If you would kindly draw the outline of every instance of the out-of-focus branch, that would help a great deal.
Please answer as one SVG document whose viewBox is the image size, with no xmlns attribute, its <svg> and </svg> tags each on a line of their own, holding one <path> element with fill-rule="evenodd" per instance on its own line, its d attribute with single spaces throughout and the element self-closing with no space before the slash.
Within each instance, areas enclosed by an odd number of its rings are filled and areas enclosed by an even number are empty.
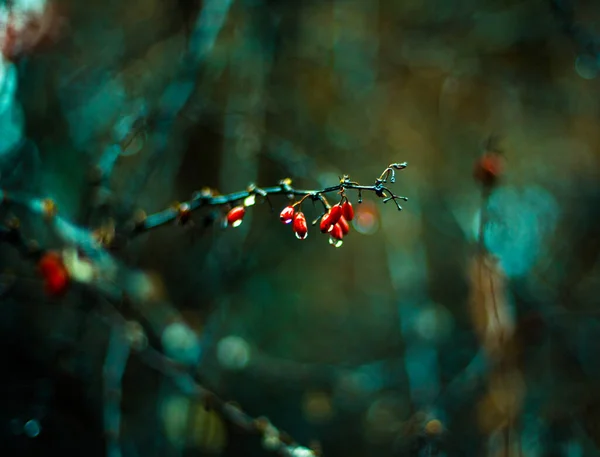
<svg viewBox="0 0 600 457">
<path fill-rule="evenodd" d="M 312 457 L 316 455 L 315 451 L 299 445 L 286 433 L 279 430 L 265 418 L 254 418 L 245 413 L 237 406 L 220 398 L 197 382 L 187 368 L 151 348 L 148 348 L 138 354 L 139 358 L 147 365 L 172 379 L 176 386 L 185 394 L 201 400 L 207 408 L 217 411 L 223 418 L 245 432 L 258 434 L 262 436 L 264 445 L 267 449 L 288 457 Z"/>
<path fill-rule="evenodd" d="M 202 9 L 197 18 L 185 53 L 179 65 L 176 75 L 166 88 L 157 106 L 148 116 L 148 123 L 152 128 L 151 149 L 147 155 L 146 164 L 137 174 L 130 179 L 127 195 L 134 195 L 144 186 L 151 172 L 158 164 L 158 159 L 165 157 L 167 153 L 173 146 L 172 135 L 177 120 L 192 96 L 196 87 L 198 71 L 212 50 L 225 23 L 233 0 L 208 0 L 203 2 Z"/>
<path fill-rule="evenodd" d="M 104 385 L 104 428 L 106 436 L 106 457 L 121 457 L 120 433 L 121 425 L 121 412 L 122 380 L 130 354 L 130 344 L 121 325 L 114 325 L 111 329 L 108 346 L 103 369 Z"/>
<path fill-rule="evenodd" d="M 580 47 L 582 51 L 595 58 L 600 54 L 600 39 L 590 31 L 575 22 L 575 11 L 573 1 L 569 0 L 550 0 L 551 9 L 559 22 L 564 32 Z"/>
<path fill-rule="evenodd" d="M 209 191 L 199 193 L 191 200 L 172 208 L 144 218 L 128 234 L 132 236 L 189 216 L 192 211 L 207 206 L 223 206 L 250 198 L 263 197 L 267 202 L 270 195 L 281 195 L 301 197 L 297 204 L 307 199 L 321 202 L 327 211 L 331 208 L 324 195 L 334 192 L 340 194 L 342 199 L 347 199 L 345 192 L 351 189 L 358 192 L 358 202 L 362 201 L 362 192 L 373 192 L 385 202 L 394 201 L 398 210 L 403 209 L 398 202 L 408 198 L 395 195 L 386 185 L 395 182 L 395 171 L 406 169 L 407 163 L 391 163 L 375 181 L 374 185 L 366 186 L 350 180 L 346 174 L 337 185 L 315 190 L 301 190 L 292 187 L 289 179 L 281 181 L 278 186 L 263 189 L 253 186 L 246 190 L 222 196 L 216 195 Z M 79 281 L 93 285 L 109 299 L 123 301 L 135 288 L 116 281 L 116 276 L 127 275 L 128 271 L 106 250 L 107 240 L 97 232 L 77 226 L 59 215 L 57 206 L 53 200 L 36 198 L 0 190 L 0 201 L 4 204 L 16 204 L 43 218 L 46 222 L 67 245 L 77 248 L 87 256 L 95 272 Z M 310 457 L 316 455 L 314 451 L 298 445 L 293 439 L 273 426 L 266 418 L 253 419 L 236 406 L 222 400 L 198 383 L 191 373 L 191 367 L 196 363 L 185 364 L 148 347 L 137 354 L 143 362 L 171 378 L 183 392 L 203 401 L 207 407 L 214 409 L 226 419 L 245 431 L 262 435 L 264 447 L 289 457 Z M 129 356 L 130 344 L 124 335 L 123 324 L 119 322 L 111 326 L 111 334 L 104 367 L 105 389 L 105 424 L 107 435 L 107 456 L 119 457 L 121 453 L 119 444 L 121 381 Z M 24 239 L 15 218 L 8 226 L 0 226 L 0 240 L 14 245 L 23 254 L 37 259 L 46 252 L 34 243 Z M 135 308 L 155 327 L 169 320 L 167 312 L 172 307 L 166 303 L 155 317 L 145 305 Z M 112 271 L 112 280 L 102 282 L 94 279 L 107 271 Z M 144 293 L 140 292 L 127 301 L 144 303 Z M 74 275 L 75 281 L 84 277 Z"/>
<path fill-rule="evenodd" d="M 134 351 L 135 356 L 147 366 L 170 378 L 177 388 L 184 394 L 201 401 L 207 409 L 211 409 L 217 412 L 226 420 L 245 432 L 262 435 L 263 444 L 266 449 L 276 452 L 285 457 L 317 457 L 318 452 L 299 445 L 286 433 L 278 429 L 265 417 L 254 418 L 247 414 L 238 406 L 223 400 L 214 393 L 203 386 L 197 380 L 188 366 L 181 364 L 146 344 L 135 344 L 136 340 L 144 339 L 143 335 L 134 335 L 127 337 L 123 329 L 132 327 L 110 302 L 106 301 L 102 309 L 107 317 L 112 329 L 111 340 L 113 344 L 109 344 L 105 367 L 105 378 L 107 367 L 112 367 L 112 386 L 117 379 L 117 373 L 121 376 L 131 347 Z M 117 421 L 112 413 L 112 431 Z M 108 457 L 114 457 L 119 454 L 112 454 Z M 134 343 L 127 345 L 126 340 Z M 114 368 L 122 368 L 121 372 Z"/>
</svg>

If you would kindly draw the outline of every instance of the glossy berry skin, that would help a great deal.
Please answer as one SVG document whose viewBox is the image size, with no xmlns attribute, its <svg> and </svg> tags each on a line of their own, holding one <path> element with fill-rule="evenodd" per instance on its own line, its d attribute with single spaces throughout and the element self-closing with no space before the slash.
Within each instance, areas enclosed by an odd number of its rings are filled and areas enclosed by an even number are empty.
<svg viewBox="0 0 600 457">
<path fill-rule="evenodd" d="M 236 206 L 229 211 L 227 215 L 227 219 L 228 225 L 234 227 L 238 227 L 241 223 L 246 211 L 244 206 Z"/>
<path fill-rule="evenodd" d="M 342 216 L 342 208 L 339 204 L 333 206 L 329 209 L 328 213 L 322 217 L 320 225 L 320 229 L 322 233 L 326 233 L 331 232 L 334 226 L 339 220 Z"/>
<path fill-rule="evenodd" d="M 47 294 L 53 296 L 59 296 L 66 292 L 69 284 L 69 274 L 59 254 L 55 252 L 46 252 L 41 258 L 38 263 L 38 268 L 40 273 L 44 280 L 44 287 Z"/>
<path fill-rule="evenodd" d="M 303 240 L 307 238 L 308 229 L 305 217 L 302 212 L 298 212 L 295 216 L 293 220 L 293 230 L 295 234 L 298 239 Z"/>
<path fill-rule="evenodd" d="M 330 234 L 331 237 L 337 240 L 342 240 L 344 236 L 344 234 L 341 225 L 338 223 L 336 223 L 333 228 Z"/>
<path fill-rule="evenodd" d="M 335 225 L 339 220 L 342 216 L 342 207 L 340 204 L 336 204 L 330 208 L 329 214 L 330 216 L 330 222 Z"/>
<path fill-rule="evenodd" d="M 326 213 L 321 219 L 320 226 L 320 230 L 322 233 L 326 233 L 331 231 L 334 225 L 331 221 L 330 213 Z"/>
<path fill-rule="evenodd" d="M 354 210 L 351 203 L 349 201 L 345 201 L 342 205 L 342 214 L 346 221 L 352 221 L 354 217 Z"/>
<path fill-rule="evenodd" d="M 280 218 L 281 222 L 285 224 L 289 224 L 293 221 L 295 214 L 295 210 L 293 206 L 288 206 L 282 210 L 280 214 Z"/>
<path fill-rule="evenodd" d="M 345 217 L 343 215 L 338 222 L 338 224 L 340 227 L 344 236 L 348 234 L 350 230 L 350 227 Z"/>
</svg>

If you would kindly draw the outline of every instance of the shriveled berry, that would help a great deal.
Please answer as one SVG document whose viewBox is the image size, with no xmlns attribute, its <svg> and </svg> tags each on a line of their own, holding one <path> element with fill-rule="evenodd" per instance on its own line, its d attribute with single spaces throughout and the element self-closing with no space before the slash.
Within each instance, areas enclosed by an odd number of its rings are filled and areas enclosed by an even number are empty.
<svg viewBox="0 0 600 457">
<path fill-rule="evenodd" d="M 345 217 L 343 215 L 338 222 L 338 224 L 341 228 L 343 235 L 347 235 L 349 233 L 350 229 L 350 227 Z"/>
<path fill-rule="evenodd" d="M 342 205 L 342 213 L 344 218 L 348 221 L 352 221 L 354 217 L 354 210 L 351 203 L 349 201 L 345 201 Z"/>
<path fill-rule="evenodd" d="M 293 230 L 295 234 L 298 239 L 303 240 L 307 238 L 308 229 L 305 216 L 302 212 L 298 212 L 295 216 L 293 220 Z"/>
<path fill-rule="evenodd" d="M 285 224 L 289 224 L 293 221 L 295 213 L 295 210 L 293 206 L 287 206 L 282 210 L 280 214 L 280 218 L 281 222 Z"/>
<path fill-rule="evenodd" d="M 227 215 L 227 221 L 229 225 L 233 227 L 237 227 L 241 224 L 246 211 L 244 206 L 236 206 L 229 211 Z"/>
</svg>

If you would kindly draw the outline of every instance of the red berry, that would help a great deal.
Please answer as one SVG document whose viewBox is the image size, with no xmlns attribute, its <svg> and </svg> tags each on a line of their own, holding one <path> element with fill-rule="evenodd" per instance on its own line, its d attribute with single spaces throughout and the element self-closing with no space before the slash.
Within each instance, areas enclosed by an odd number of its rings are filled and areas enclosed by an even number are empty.
<svg viewBox="0 0 600 457">
<path fill-rule="evenodd" d="M 341 227 L 339 223 L 338 223 L 336 224 L 335 224 L 331 232 L 331 234 L 330 236 L 335 239 L 339 240 L 343 239 L 344 235 Z"/>
<path fill-rule="evenodd" d="M 289 224 L 293 221 L 295 213 L 295 210 L 293 206 L 287 206 L 282 210 L 280 214 L 280 218 L 281 222 L 285 224 Z"/>
<path fill-rule="evenodd" d="M 349 201 L 345 201 L 342 205 L 342 213 L 344 218 L 348 221 L 352 221 L 354 217 L 354 210 L 351 203 Z"/>
<path fill-rule="evenodd" d="M 329 212 L 322 217 L 320 225 L 320 230 L 322 233 L 326 233 L 331 231 L 334 225 L 331 221 L 331 216 Z"/>
<path fill-rule="evenodd" d="M 501 155 L 495 152 L 488 152 L 481 157 L 475 164 L 473 174 L 475 179 L 481 183 L 490 186 L 496 183 L 503 172 L 503 159 Z"/>
<path fill-rule="evenodd" d="M 38 262 L 38 268 L 41 274 L 45 276 L 58 268 L 62 263 L 62 259 L 60 255 L 56 252 L 52 251 L 48 251 L 42 256 Z"/>
<path fill-rule="evenodd" d="M 237 227 L 241 224 L 246 211 L 244 206 L 236 206 L 229 211 L 227 215 L 227 221 L 229 225 L 233 227 Z"/>
<path fill-rule="evenodd" d="M 329 212 L 330 216 L 330 221 L 332 224 L 336 224 L 338 222 L 342 215 L 342 206 L 339 204 L 335 204 L 337 205 L 332 206 Z"/>
<path fill-rule="evenodd" d="M 44 287 L 47 294 L 55 296 L 60 295 L 66 291 L 69 283 L 69 274 L 59 254 L 55 252 L 46 252 L 38 262 L 38 269 L 44 280 Z"/>
<path fill-rule="evenodd" d="M 350 227 L 345 217 L 343 215 L 338 222 L 338 224 L 341 228 L 343 235 L 347 235 L 349 233 Z"/>
<path fill-rule="evenodd" d="M 302 212 L 298 212 L 295 216 L 293 220 L 293 230 L 297 238 L 301 240 L 305 239 L 307 236 L 308 229 L 305 217 Z"/>
<path fill-rule="evenodd" d="M 69 281 L 68 274 L 67 276 L 66 272 L 59 271 L 53 273 L 46 277 L 44 287 L 45 285 L 45 290 L 48 295 L 55 296 L 62 295 L 67 289 Z"/>
<path fill-rule="evenodd" d="M 342 238 L 343 240 L 344 235 L 342 229 L 342 228 L 338 222 L 337 224 L 335 224 L 331 232 L 330 231 L 329 243 L 335 247 L 340 247 L 343 243 Z"/>
</svg>

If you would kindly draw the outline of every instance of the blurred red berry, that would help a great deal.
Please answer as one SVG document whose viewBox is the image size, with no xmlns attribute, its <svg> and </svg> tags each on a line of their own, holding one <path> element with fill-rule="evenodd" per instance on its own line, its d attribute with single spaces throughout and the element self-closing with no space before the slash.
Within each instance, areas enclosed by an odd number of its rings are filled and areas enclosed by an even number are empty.
<svg viewBox="0 0 600 457">
<path fill-rule="evenodd" d="M 7 22 L 3 38 L 1 41 L 1 51 L 6 59 L 12 60 L 35 51 L 53 45 L 63 33 L 67 25 L 65 17 L 59 10 L 54 2 L 47 3 L 43 11 L 34 13 L 32 12 L 26 13 L 17 20 L 12 13 L 8 14 Z"/>
<path fill-rule="evenodd" d="M 57 296 L 63 294 L 67 289 L 69 282 L 69 274 L 60 255 L 55 252 L 51 251 L 44 254 L 38 262 L 38 268 L 40 273 L 44 280 L 44 287 L 47 294 L 53 296 Z"/>
<path fill-rule="evenodd" d="M 293 221 L 295 213 L 295 210 L 293 206 L 287 206 L 282 210 L 280 214 L 280 218 L 281 222 L 285 224 L 289 224 Z"/>
<path fill-rule="evenodd" d="M 342 205 L 342 213 L 344 218 L 348 221 L 352 221 L 354 217 L 354 210 L 351 203 L 349 201 L 345 201 Z"/>
<path fill-rule="evenodd" d="M 305 217 L 302 212 L 298 212 L 295 216 L 293 220 L 293 230 L 297 238 L 301 240 L 307 238 L 308 229 Z"/>
<path fill-rule="evenodd" d="M 504 170 L 504 160 L 502 155 L 496 152 L 487 152 L 476 161 L 473 173 L 475 179 L 482 184 L 487 186 L 491 186 L 495 184 L 501 176 Z"/>
<path fill-rule="evenodd" d="M 229 211 L 227 215 L 227 221 L 229 225 L 233 227 L 237 227 L 241 224 L 246 211 L 244 206 L 236 206 Z"/>
</svg>

